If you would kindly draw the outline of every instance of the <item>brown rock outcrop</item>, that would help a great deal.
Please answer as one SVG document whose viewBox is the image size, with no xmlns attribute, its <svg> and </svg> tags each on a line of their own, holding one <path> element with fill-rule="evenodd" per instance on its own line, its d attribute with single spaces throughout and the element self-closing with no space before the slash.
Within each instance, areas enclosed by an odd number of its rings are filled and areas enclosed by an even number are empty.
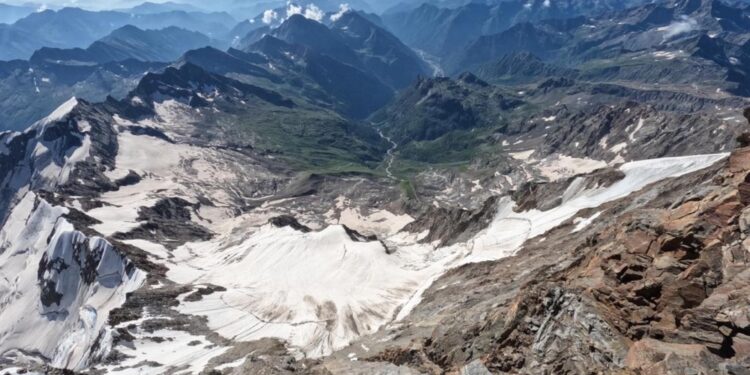
<svg viewBox="0 0 750 375">
<path fill-rule="evenodd" d="M 750 147 L 736 150 L 724 163 L 686 176 L 657 183 L 622 200 L 600 207 L 602 218 L 581 232 L 572 233 L 568 224 L 544 234 L 545 239 L 530 239 L 517 255 L 499 261 L 467 265 L 449 272 L 426 292 L 422 303 L 392 336 L 400 339 L 369 360 L 392 363 L 431 373 L 457 373 L 478 360 L 492 373 L 553 374 L 593 374 L 602 373 L 641 374 L 750 374 L 750 232 Z"/>
</svg>

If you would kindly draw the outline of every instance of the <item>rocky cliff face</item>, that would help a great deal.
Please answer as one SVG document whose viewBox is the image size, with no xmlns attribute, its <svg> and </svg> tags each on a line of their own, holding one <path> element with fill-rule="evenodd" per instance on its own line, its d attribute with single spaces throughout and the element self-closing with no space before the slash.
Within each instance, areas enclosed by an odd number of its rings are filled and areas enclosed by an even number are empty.
<svg viewBox="0 0 750 375">
<path fill-rule="evenodd" d="M 342 352 L 356 351 L 365 360 L 384 369 L 392 366 L 392 373 L 452 373 L 473 374 L 496 373 L 562 374 L 603 373 L 643 374 L 745 374 L 750 366 L 750 311 L 747 304 L 750 291 L 749 201 L 750 147 L 736 149 L 726 161 L 706 170 L 653 184 L 631 196 L 582 213 L 584 217 L 596 215 L 599 219 L 579 231 L 580 220 L 570 220 L 549 232 L 528 241 L 517 255 L 497 261 L 467 265 L 453 270 L 434 283 L 426 293 L 422 302 L 406 320 L 364 343 L 371 351 L 365 354 L 354 345 Z M 331 359 L 328 368 L 342 366 L 342 360 Z"/>
</svg>

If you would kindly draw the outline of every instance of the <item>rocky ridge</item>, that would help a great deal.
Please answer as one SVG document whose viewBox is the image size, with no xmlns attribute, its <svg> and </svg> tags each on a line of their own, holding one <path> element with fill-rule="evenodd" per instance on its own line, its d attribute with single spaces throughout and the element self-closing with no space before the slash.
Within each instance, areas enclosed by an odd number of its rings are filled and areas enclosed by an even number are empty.
<svg viewBox="0 0 750 375">
<path fill-rule="evenodd" d="M 748 175 L 750 171 L 750 147 L 741 147 L 732 152 L 727 161 L 706 170 L 651 185 L 627 198 L 596 208 L 598 220 L 580 232 L 573 229 L 577 220 L 572 220 L 543 235 L 529 240 L 518 254 L 495 262 L 473 264 L 454 269 L 433 284 L 420 304 L 407 319 L 363 343 L 371 350 L 364 354 L 357 343 L 341 352 L 354 351 L 360 359 L 376 364 L 391 363 L 406 373 L 578 373 L 668 374 L 692 372 L 710 374 L 743 374 L 750 365 L 750 313 L 747 309 L 748 274 Z M 343 366 L 335 358 L 330 367 Z M 595 209 L 581 214 L 591 216 Z"/>
</svg>

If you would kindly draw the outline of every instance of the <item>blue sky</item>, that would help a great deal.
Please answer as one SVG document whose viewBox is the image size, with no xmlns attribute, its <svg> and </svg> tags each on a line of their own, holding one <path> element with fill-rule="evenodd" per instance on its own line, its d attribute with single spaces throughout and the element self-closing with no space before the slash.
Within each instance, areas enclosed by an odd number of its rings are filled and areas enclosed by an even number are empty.
<svg viewBox="0 0 750 375">
<path fill-rule="evenodd" d="M 17 0 L 0 0 L 0 3 L 3 3 L 17 5 L 32 4 L 36 7 L 57 7 L 72 6 L 90 9 L 114 9 L 137 5 L 146 1 L 157 3 L 167 2 L 164 0 L 51 0 L 39 1 Z M 258 1 L 253 0 L 247 0 L 247 3 L 251 4 Z M 176 2 L 183 2 L 187 3 L 189 1 L 173 1 Z M 192 2 L 199 4 L 200 2 Z"/>
</svg>

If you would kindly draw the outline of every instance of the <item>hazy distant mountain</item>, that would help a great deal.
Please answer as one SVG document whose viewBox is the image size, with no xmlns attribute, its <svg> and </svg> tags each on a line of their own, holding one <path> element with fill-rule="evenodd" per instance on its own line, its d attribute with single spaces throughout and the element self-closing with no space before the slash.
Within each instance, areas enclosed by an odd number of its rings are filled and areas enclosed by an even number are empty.
<svg viewBox="0 0 750 375">
<path fill-rule="evenodd" d="M 570 68 L 586 68 L 582 71 L 587 80 L 596 75 L 645 82 L 690 82 L 700 77 L 713 79 L 723 76 L 721 86 L 727 84 L 744 92 L 748 87 L 744 62 L 747 58 L 742 51 L 742 45 L 750 31 L 747 10 L 731 7 L 717 0 L 686 0 L 670 4 L 653 4 L 613 13 L 610 17 L 579 17 L 560 20 L 546 20 L 533 23 L 525 22 L 499 33 L 479 37 L 462 49 L 457 49 L 445 62 L 450 71 L 460 71 L 500 59 L 509 54 L 524 51 L 530 52 L 546 61 Z M 690 73 L 690 65 L 703 68 Z"/>
<path fill-rule="evenodd" d="M 190 4 L 184 3 L 180 3 L 168 1 L 162 3 L 146 2 L 128 9 L 122 9 L 121 11 L 130 13 L 141 14 L 150 14 L 176 11 L 193 12 L 200 12 L 204 10 L 202 9 Z"/>
<path fill-rule="evenodd" d="M 114 31 L 109 35 L 93 43 L 87 49 L 77 48 L 66 49 L 45 47 L 34 52 L 29 61 L 0 62 L 0 122 L 5 129 L 21 129 L 37 120 L 73 95 L 88 100 L 99 101 L 109 96 L 122 97 L 137 84 L 144 73 L 160 70 L 168 63 L 177 59 L 188 50 L 204 47 L 211 44 L 211 40 L 203 34 L 174 27 L 157 30 L 144 30 L 128 25 Z"/>
<path fill-rule="evenodd" d="M 411 6 L 400 9 L 395 9 L 382 16 L 386 27 L 407 44 L 436 56 L 441 57 L 451 54 L 484 35 L 499 33 L 521 22 L 535 22 L 547 19 L 561 19 L 575 17 L 581 15 L 599 14 L 650 1 L 646 0 L 560 0 L 556 1 L 534 0 L 507 0 L 505 1 L 465 2 L 468 4 L 448 7 L 446 2 L 435 4 L 427 2 L 415 7 Z"/>
<path fill-rule="evenodd" d="M 251 31 L 240 44 L 245 52 L 256 54 L 268 61 L 257 63 L 262 66 L 267 66 L 282 79 L 300 87 L 308 98 L 313 98 L 349 116 L 365 117 L 389 101 L 396 90 L 406 87 L 419 77 L 430 74 L 427 64 L 413 51 L 387 31 L 379 27 L 357 12 L 349 11 L 335 17 L 329 26 L 300 15 L 294 15 L 277 28 L 273 29 L 266 27 Z M 205 62 L 200 66 L 210 65 Z"/>
<path fill-rule="evenodd" d="M 0 24 L 2 23 L 9 24 L 13 23 L 19 19 L 23 18 L 36 11 L 37 9 L 31 6 L 19 6 L 4 4 L 0 3 Z"/>
<path fill-rule="evenodd" d="M 408 12 L 384 15 L 383 20 L 387 27 L 397 36 L 409 45 L 437 56 L 442 56 L 454 49 L 464 45 L 478 36 L 499 31 L 509 27 L 510 21 L 504 12 L 500 12 L 499 8 L 495 8 L 482 4 L 472 4 L 456 9 L 441 8 L 428 4 L 424 4 L 414 10 Z M 506 7 L 511 7 L 510 3 Z"/>
<path fill-rule="evenodd" d="M 281 0 L 260 0 L 254 1 L 232 0 L 225 1 L 213 1 L 209 3 L 202 1 L 193 1 L 191 3 L 201 8 L 217 11 L 225 11 L 231 13 L 235 18 L 243 20 L 246 19 L 258 21 L 263 19 L 264 13 L 273 11 L 276 15 L 275 24 L 282 22 L 292 14 L 300 12 L 304 13 L 308 8 L 315 13 L 320 12 L 321 15 L 338 12 L 342 5 L 346 4 L 349 9 L 361 10 L 369 12 L 375 11 L 368 1 L 362 0 L 299 0 L 295 1 Z"/>
<path fill-rule="evenodd" d="M 207 46 L 212 44 L 211 39 L 205 35 L 195 31 L 191 31 L 172 26 L 158 30 L 142 30 L 134 26 L 128 25 L 114 31 L 109 35 L 95 42 L 88 48 L 89 52 L 97 56 L 100 61 L 117 61 L 132 58 L 143 61 L 156 61 L 169 62 L 175 60 L 188 50 Z"/>
<path fill-rule="evenodd" d="M 238 22 L 227 13 L 206 13 L 175 11 L 147 14 L 134 14 L 111 11 L 94 12 L 75 8 L 65 8 L 58 11 L 49 10 L 32 14 L 3 29 L 2 34 L 14 36 L 0 38 L 0 59 L 28 58 L 35 50 L 44 47 L 66 48 L 85 47 L 115 30 L 126 25 L 132 25 L 144 29 L 159 29 L 172 26 L 203 33 L 210 37 L 221 38 Z"/>
<path fill-rule="evenodd" d="M 0 126 L 5 130 L 21 130 L 43 117 L 72 96 L 94 101 L 104 100 L 107 96 L 122 97 L 135 87 L 145 73 L 162 69 L 165 65 L 161 63 L 147 63 L 134 60 L 130 60 L 99 64 L 88 63 L 72 65 L 43 60 L 22 61 L 18 60 L 9 62 L 0 62 Z"/>
<path fill-rule="evenodd" d="M 15 28 L 12 25 L 0 24 L 0 47 L 0 60 L 8 60 L 30 56 L 36 48 L 42 47 L 42 43 L 38 37 L 33 33 Z"/>
<path fill-rule="evenodd" d="M 359 54 L 361 60 L 366 69 L 374 73 L 390 86 L 399 89 L 405 87 L 413 82 L 420 75 L 429 75 L 429 70 L 426 65 L 417 54 L 389 32 L 373 23 L 358 12 L 346 12 L 332 23 L 331 29 L 339 34 L 347 45 Z"/>
<path fill-rule="evenodd" d="M 301 45 L 372 74 L 388 85 L 396 89 L 409 85 L 418 75 L 427 75 L 429 71 L 425 63 L 415 53 L 389 32 L 377 26 L 356 12 L 346 12 L 328 27 L 320 23 L 301 16 L 293 16 L 278 28 L 270 31 L 270 35 L 292 44 Z"/>
<path fill-rule="evenodd" d="M 452 54 L 445 62 L 446 68 L 452 72 L 458 72 L 475 67 L 476 65 L 519 52 L 528 52 L 543 58 L 548 58 L 561 48 L 568 40 L 567 36 L 561 36 L 559 31 L 553 28 L 542 28 L 529 22 L 525 22 L 516 25 L 500 33 L 480 37 L 471 43 L 460 53 Z"/>
<path fill-rule="evenodd" d="M 236 47 L 240 46 L 243 40 L 250 33 L 266 25 L 256 23 L 254 20 L 244 20 L 236 25 L 228 32 L 224 38 L 232 47 Z"/>
<path fill-rule="evenodd" d="M 247 51 L 256 52 L 268 59 L 266 65 L 271 67 L 274 72 L 294 86 L 300 87 L 299 91 L 309 98 L 324 103 L 324 105 L 351 117 L 363 118 L 387 103 L 393 97 L 393 90 L 371 73 L 336 58 L 330 55 L 306 46 L 289 43 L 274 36 L 267 35 L 251 46 Z"/>
<path fill-rule="evenodd" d="M 394 92 L 409 85 L 420 76 L 431 75 L 431 69 L 417 54 L 389 32 L 376 24 L 367 15 L 357 11 L 347 11 L 327 18 L 324 24 L 299 15 L 292 16 L 276 28 L 263 27 L 250 32 L 239 45 L 247 52 L 258 52 L 269 58 L 273 67 L 285 67 L 311 81 L 314 90 L 321 90 L 335 99 L 333 105 L 350 116 L 359 117 L 365 116 L 381 106 L 391 98 Z M 299 71 L 298 66 L 305 66 L 304 71 Z"/>
<path fill-rule="evenodd" d="M 170 27 L 158 30 L 142 30 L 130 24 L 114 31 L 107 36 L 93 43 L 87 49 L 73 48 L 75 49 L 43 48 L 38 50 L 32 55 L 31 60 L 36 62 L 49 61 L 60 63 L 70 62 L 71 64 L 92 63 L 96 64 L 131 59 L 155 62 L 170 62 L 178 58 L 186 51 L 211 45 L 211 40 L 206 36 L 200 33 L 175 27 Z"/>
</svg>

